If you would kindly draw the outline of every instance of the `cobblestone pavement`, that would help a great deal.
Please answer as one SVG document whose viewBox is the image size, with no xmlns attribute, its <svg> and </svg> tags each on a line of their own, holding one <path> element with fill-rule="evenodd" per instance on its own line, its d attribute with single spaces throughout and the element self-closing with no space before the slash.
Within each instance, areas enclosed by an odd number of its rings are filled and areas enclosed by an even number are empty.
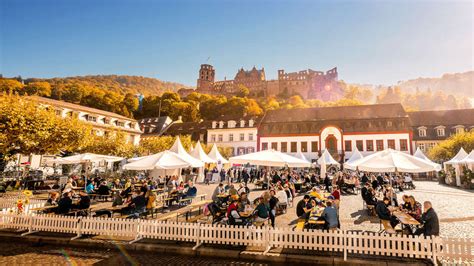
<svg viewBox="0 0 474 266">
<path fill-rule="evenodd" d="M 62 249 L 55 246 L 34 246 L 26 244 L 16 243 L 14 245 L 7 243 L 0 243 L 0 265 L 115 265 L 208 265 L 266 265 L 268 264 L 254 263 L 225 259 L 220 259 L 180 256 L 174 256 L 162 254 L 150 253 L 136 253 L 112 251 L 98 251 L 87 249 L 74 248 Z"/>
<path fill-rule="evenodd" d="M 440 219 L 441 236 L 474 238 L 474 192 L 438 184 L 437 182 L 427 181 L 415 181 L 416 189 L 397 192 L 397 198 L 401 203 L 403 194 L 413 195 L 418 202 L 422 203 L 427 200 L 431 201 Z M 343 195 L 341 201 L 340 217 L 342 228 L 347 230 L 368 231 L 376 232 L 379 231 L 379 222 L 378 218 L 368 216 L 367 212 L 363 209 L 362 199 L 360 194 L 356 195 Z M 302 194 L 294 199 L 294 206 L 289 208 L 286 214 L 277 216 L 276 223 L 278 227 L 286 227 L 294 225 L 296 218 L 296 205 L 298 201 L 302 199 Z M 207 185 L 197 184 L 198 194 L 207 193 L 209 200 L 217 184 Z M 260 190 L 254 190 L 252 183 L 248 186 L 251 190 L 249 197 L 252 200 L 264 193 Z"/>
</svg>

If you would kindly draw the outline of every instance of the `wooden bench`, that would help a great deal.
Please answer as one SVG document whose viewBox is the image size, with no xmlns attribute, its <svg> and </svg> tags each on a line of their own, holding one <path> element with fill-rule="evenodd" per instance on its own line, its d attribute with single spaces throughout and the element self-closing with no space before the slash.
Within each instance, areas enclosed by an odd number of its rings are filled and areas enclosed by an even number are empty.
<svg viewBox="0 0 474 266">
<path fill-rule="evenodd" d="M 187 220 L 187 222 L 193 223 L 198 221 L 203 218 L 206 217 L 204 214 L 200 214 Z"/>
<path fill-rule="evenodd" d="M 379 233 L 385 233 L 383 232 L 390 234 L 396 234 L 396 232 L 392 226 L 391 227 L 390 221 L 386 220 L 380 220 L 380 229 Z M 382 228 L 383 225 L 383 230 Z"/>
</svg>

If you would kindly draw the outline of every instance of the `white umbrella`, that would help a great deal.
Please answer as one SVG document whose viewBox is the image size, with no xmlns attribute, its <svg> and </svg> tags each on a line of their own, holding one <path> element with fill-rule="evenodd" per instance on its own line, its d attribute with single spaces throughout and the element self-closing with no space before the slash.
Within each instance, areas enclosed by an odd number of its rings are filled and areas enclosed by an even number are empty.
<svg viewBox="0 0 474 266">
<path fill-rule="evenodd" d="M 184 161 L 188 162 L 191 166 L 192 167 L 203 167 L 204 165 L 204 163 L 188 154 L 184 148 L 180 140 L 179 135 L 176 139 L 175 144 L 174 142 L 173 146 L 168 150 L 174 152 L 180 156 Z"/>
<path fill-rule="evenodd" d="M 123 168 L 127 170 L 140 170 L 167 169 L 174 169 L 185 168 L 191 166 L 190 163 L 181 158 L 178 154 L 170 151 L 164 151 L 159 153 L 143 157 L 140 159 L 130 163 L 124 165 Z"/>
<path fill-rule="evenodd" d="M 356 168 L 353 168 L 350 164 L 358 160 L 363 158 L 364 157 L 357 148 L 352 152 L 352 153 L 349 159 L 344 163 L 344 167 L 345 169 L 356 170 Z"/>
<path fill-rule="evenodd" d="M 48 161 L 48 162 L 60 164 L 75 164 L 91 162 L 95 162 L 104 161 L 111 162 L 120 161 L 124 159 L 123 157 L 104 155 L 89 153 L 83 153 L 85 154 L 81 154 L 70 156 L 65 157 L 49 160 Z"/>
<path fill-rule="evenodd" d="M 200 141 L 198 141 L 195 147 L 190 153 L 191 156 L 205 163 L 216 163 L 217 161 L 209 157 L 204 151 L 200 143 Z"/>
<path fill-rule="evenodd" d="M 266 166 L 283 167 L 287 166 L 290 167 L 310 167 L 311 163 L 287 154 L 277 151 L 273 150 L 266 150 L 233 157 L 229 158 L 230 163 L 237 164 L 246 164 Z"/>
<path fill-rule="evenodd" d="M 441 165 L 436 163 L 432 161 L 427 157 L 425 155 L 421 150 L 419 146 L 413 155 L 413 156 L 421 159 L 429 163 L 434 165 L 436 171 L 441 171 L 442 168 Z"/>
<path fill-rule="evenodd" d="M 222 156 L 218 150 L 218 149 L 215 143 L 214 143 L 209 153 L 208 154 L 209 157 L 214 160 L 218 162 L 218 163 L 225 164 L 230 162 Z"/>
<path fill-rule="evenodd" d="M 350 167 L 353 167 L 361 171 L 376 172 L 402 172 L 417 173 L 435 171 L 435 166 L 423 160 L 403 152 L 391 149 L 387 149 L 367 156 L 354 162 L 349 164 Z"/>
</svg>

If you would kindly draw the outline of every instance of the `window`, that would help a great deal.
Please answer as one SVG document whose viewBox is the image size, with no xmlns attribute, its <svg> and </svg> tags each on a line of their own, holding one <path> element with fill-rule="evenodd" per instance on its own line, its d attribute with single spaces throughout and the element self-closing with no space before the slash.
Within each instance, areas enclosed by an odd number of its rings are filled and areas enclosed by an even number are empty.
<svg viewBox="0 0 474 266">
<path fill-rule="evenodd" d="M 224 121 L 220 121 L 219 124 L 219 128 L 223 128 L 224 126 Z"/>
<path fill-rule="evenodd" d="M 211 136 L 211 142 L 216 142 L 216 136 L 217 135 L 213 134 Z"/>
<path fill-rule="evenodd" d="M 351 152 L 352 150 L 352 144 L 351 140 L 346 140 L 344 143 L 345 151 L 347 151 Z"/>
<path fill-rule="evenodd" d="M 228 126 L 228 128 L 235 128 L 236 124 L 236 122 L 232 120 L 231 120 L 227 122 Z"/>
<path fill-rule="evenodd" d="M 461 127 L 456 127 L 455 131 L 456 129 L 455 133 L 456 131 L 456 134 L 460 134 L 464 132 L 464 127 L 460 126 Z"/>
<path fill-rule="evenodd" d="M 308 151 L 307 142 L 301 142 L 300 146 L 301 148 L 301 152 L 307 152 Z"/>
<path fill-rule="evenodd" d="M 286 153 L 288 149 L 287 148 L 287 142 L 282 142 L 280 143 L 281 149 L 280 151 Z"/>
<path fill-rule="evenodd" d="M 436 143 L 435 142 L 431 142 L 430 144 L 429 142 L 429 149 L 431 149 L 436 146 Z"/>
<path fill-rule="evenodd" d="M 263 142 L 262 145 L 262 150 L 268 150 L 268 143 L 267 142 Z"/>
<path fill-rule="evenodd" d="M 389 140 L 387 140 L 388 146 L 388 148 L 393 149 L 395 149 L 395 140 L 391 139 Z"/>
<path fill-rule="evenodd" d="M 426 137 L 426 128 L 419 128 L 418 131 L 420 137 Z"/>
<path fill-rule="evenodd" d="M 271 148 L 274 150 L 278 150 L 278 143 L 276 142 L 272 142 L 271 144 Z"/>
<path fill-rule="evenodd" d="M 387 127 L 392 127 L 393 124 L 392 121 L 387 121 Z"/>
<path fill-rule="evenodd" d="M 253 141 L 253 133 L 249 133 L 248 135 L 248 139 L 249 141 Z"/>
<path fill-rule="evenodd" d="M 232 142 L 233 140 L 233 134 L 229 134 L 229 142 Z"/>
<path fill-rule="evenodd" d="M 199 137 L 200 142 L 204 142 L 204 134 L 200 134 Z"/>
<path fill-rule="evenodd" d="M 382 151 L 384 149 L 384 145 L 383 140 L 376 140 L 376 145 L 377 151 Z"/>
<path fill-rule="evenodd" d="M 369 151 L 374 151 L 373 142 L 373 140 L 366 140 L 366 150 Z"/>
<path fill-rule="evenodd" d="M 245 120 L 241 120 L 240 123 L 240 127 L 245 127 Z"/>
<path fill-rule="evenodd" d="M 251 153 L 255 152 L 255 151 L 254 147 L 247 147 L 247 153 Z"/>
<path fill-rule="evenodd" d="M 445 136 L 445 129 L 444 127 L 440 127 L 438 128 L 437 129 L 437 136 L 441 137 Z"/>
<path fill-rule="evenodd" d="M 214 120 L 212 123 L 212 128 L 216 128 L 217 124 L 216 120 L 215 122 Z"/>
<path fill-rule="evenodd" d="M 218 136 L 218 142 L 222 142 L 223 140 L 223 136 L 224 135 L 220 134 Z"/>
<path fill-rule="evenodd" d="M 408 143 L 406 139 L 400 139 L 400 150 L 403 151 L 407 151 L 408 149 Z"/>
<path fill-rule="evenodd" d="M 425 143 L 419 143 L 418 146 L 422 151 L 426 151 L 426 148 Z"/>
<path fill-rule="evenodd" d="M 290 152 L 295 153 L 297 152 L 297 142 L 291 142 L 291 148 Z"/>
<path fill-rule="evenodd" d="M 116 121 L 116 125 L 120 127 L 124 127 L 125 123 L 120 121 Z"/>
<path fill-rule="evenodd" d="M 244 141 L 245 139 L 245 134 L 244 133 L 240 133 L 240 141 Z"/>
<path fill-rule="evenodd" d="M 311 151 L 314 152 L 318 152 L 318 142 L 316 141 L 312 141 L 311 144 Z"/>
<path fill-rule="evenodd" d="M 361 140 L 357 140 L 356 142 L 356 146 L 359 151 L 363 151 L 364 150 L 363 145 L 363 141 Z"/>
<path fill-rule="evenodd" d="M 249 122 L 249 127 L 253 127 L 254 123 L 254 120 L 250 119 Z"/>
</svg>

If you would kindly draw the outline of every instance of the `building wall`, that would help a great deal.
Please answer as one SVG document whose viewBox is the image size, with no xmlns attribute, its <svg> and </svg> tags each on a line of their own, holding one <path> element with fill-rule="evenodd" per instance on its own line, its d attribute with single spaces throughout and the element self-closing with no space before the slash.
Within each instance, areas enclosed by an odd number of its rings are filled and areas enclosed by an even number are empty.
<svg viewBox="0 0 474 266">
<path fill-rule="evenodd" d="M 207 143 L 212 145 L 214 143 L 220 147 L 229 147 L 234 149 L 233 154 L 234 156 L 239 154 L 239 149 L 245 148 L 245 152 L 241 152 L 240 154 L 244 154 L 257 151 L 257 127 L 251 128 L 226 128 L 218 129 L 220 128 L 212 129 L 208 129 L 207 138 Z M 244 141 L 240 140 L 240 134 L 244 134 Z M 253 135 L 253 139 L 249 139 L 249 134 Z M 222 135 L 222 141 L 219 141 L 219 135 Z M 233 134 L 233 140 L 230 140 L 230 135 Z"/>
</svg>

